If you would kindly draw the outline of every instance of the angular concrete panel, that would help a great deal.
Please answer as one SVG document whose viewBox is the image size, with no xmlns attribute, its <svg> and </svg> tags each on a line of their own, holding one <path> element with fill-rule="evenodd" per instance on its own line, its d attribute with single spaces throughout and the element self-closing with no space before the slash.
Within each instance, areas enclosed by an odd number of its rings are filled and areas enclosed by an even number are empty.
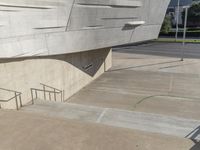
<svg viewBox="0 0 200 150">
<path fill-rule="evenodd" d="M 92 1 L 86 0 L 42 0 L 44 1 L 36 0 L 31 1 L 27 0 L 0 0 L 0 47 L 1 49 L 0 58 L 24 57 L 31 56 L 39 56 L 59 54 L 65 54 L 75 52 L 79 52 L 108 47 L 135 42 L 153 39 L 157 38 L 158 33 L 164 17 L 169 0 L 159 1 L 161 0 L 96 0 Z M 139 25 L 136 27 L 126 27 L 127 23 L 134 21 L 139 22 L 145 22 L 145 25 Z M 154 28 L 152 31 L 152 25 Z"/>
<path fill-rule="evenodd" d="M 65 100 L 74 94 L 82 88 L 98 77 L 111 67 L 111 50 L 107 48 L 108 49 L 102 49 L 72 54 L 43 57 L 24 58 L 6 59 L 0 61 L 0 78 L 2 79 L 0 82 L 0 88 L 10 89 L 16 91 L 21 92 L 22 103 L 23 105 L 31 102 L 32 98 L 31 92 L 31 88 L 42 89 L 41 83 L 55 88 L 63 91 L 63 100 Z M 14 92 L 7 92 L 0 89 L 0 106 L 3 108 L 16 108 L 15 99 L 13 99 L 7 103 L 1 102 L 2 99 L 8 99 L 14 96 Z M 44 99 L 43 92 L 38 92 L 38 98 Z M 58 94 L 57 99 L 60 99 L 59 96 Z M 49 97 L 48 93 L 45 94 Z"/>
<path fill-rule="evenodd" d="M 31 0 L 0 0 L 0 69 L 1 71 L 0 76 L 3 80 L 0 83 L 0 87 L 15 90 L 22 93 L 22 103 L 25 104 L 31 100 L 30 88 L 38 88 L 39 84 L 43 83 L 65 91 L 64 99 L 68 98 L 96 78 L 110 68 L 112 64 L 111 59 L 111 54 L 110 49 L 114 46 L 136 42 L 144 41 L 157 38 L 169 0 L 159 1 L 161 0 Z M 6 108 L 13 108 L 15 104 L 12 101 L 13 104 L 1 105 Z"/>
</svg>

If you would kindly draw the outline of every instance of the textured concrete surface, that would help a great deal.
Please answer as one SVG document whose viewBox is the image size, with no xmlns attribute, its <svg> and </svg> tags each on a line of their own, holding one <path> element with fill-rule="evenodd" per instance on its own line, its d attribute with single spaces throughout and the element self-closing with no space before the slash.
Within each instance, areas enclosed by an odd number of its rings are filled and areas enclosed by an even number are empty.
<svg viewBox="0 0 200 150">
<path fill-rule="evenodd" d="M 30 89 L 32 88 L 43 89 L 40 83 L 46 84 L 47 85 L 58 89 L 64 91 L 64 99 L 68 98 L 75 93 L 92 81 L 98 77 L 111 67 L 112 63 L 112 52 L 110 48 L 105 48 L 105 49 L 89 51 L 86 52 L 69 54 L 52 56 L 44 57 L 26 58 L 22 58 L 8 59 L 0 60 L 0 78 L 3 80 L 0 80 L 0 88 L 3 88 L 17 91 L 22 93 L 22 103 L 25 104 L 32 100 Z M 15 99 L 13 99 L 7 103 L 0 103 L 3 108 L 9 108 L 16 109 Z M 9 99 L 15 96 L 13 92 L 8 93 L 0 89 L 0 93 L 2 98 Z M 39 97 L 44 99 L 44 94 L 40 92 L 38 94 Z"/>
<path fill-rule="evenodd" d="M 90 84 L 68 100 L 66 104 L 52 103 L 41 101 L 37 101 L 37 103 L 28 107 L 23 108 L 23 112 L 35 113 L 39 115 L 54 117 L 58 118 L 73 119 L 86 122 L 108 125 L 114 127 L 129 128 L 127 129 L 142 131 L 148 134 L 153 133 L 181 138 L 185 140 L 184 145 L 180 150 L 196 150 L 200 149 L 198 141 L 200 140 L 200 119 L 199 82 L 200 81 L 198 69 L 199 69 L 199 61 L 198 56 L 200 54 L 197 49 L 198 45 L 187 45 L 186 51 L 195 53 L 195 58 L 191 58 L 191 54 L 183 63 L 177 56 L 181 49 L 181 46 L 176 44 L 154 43 L 147 44 L 136 46 L 130 46 L 114 49 L 113 57 L 114 56 L 112 69 Z M 193 141 L 194 145 L 190 147 L 186 139 Z M 171 149 L 168 145 L 161 148 Z M 153 48 L 157 53 L 150 53 Z M 170 51 L 172 47 L 175 51 Z M 143 144 L 148 146 L 148 142 Z M 196 70 L 194 72 L 190 70 Z"/>
<path fill-rule="evenodd" d="M 0 111 L 0 150 L 66 150 L 113 150 L 111 149 L 120 150 L 161 150 L 198 150 L 200 145 L 196 144 L 189 140 L 176 137 L 157 134 L 148 133 L 139 131 L 120 128 L 111 127 L 97 124 L 86 123 L 70 120 L 66 120 L 58 119 L 50 117 L 39 116 L 34 114 L 29 113 L 19 112 Z"/>
<path fill-rule="evenodd" d="M 199 62 L 200 54 L 198 49 L 199 45 L 187 45 L 185 51 L 188 58 L 183 62 L 177 57 L 182 47 L 176 44 L 150 43 L 138 46 L 130 46 L 115 49 L 112 69 L 72 97 L 64 104 L 39 101 L 34 105 L 27 106 L 18 112 L 0 111 L 0 127 L 5 130 L 0 130 L 0 149 L 4 150 L 29 149 L 72 149 L 91 150 L 95 149 L 100 150 L 120 149 L 130 150 L 134 149 L 143 150 L 200 150 L 199 140 L 200 136 L 199 87 Z"/>
<path fill-rule="evenodd" d="M 109 0 L 42 0 L 0 0 L 0 43 L 0 58 L 11 58 L 33 56 L 41 56 L 62 54 L 78 52 L 104 48 L 129 43 L 148 40 L 157 38 L 162 24 L 169 1 L 169 0 Z M 139 22 L 143 22 L 146 24 L 136 24 Z"/>
<path fill-rule="evenodd" d="M 69 99 L 68 102 L 86 105 L 124 109 L 128 110 L 159 114 L 191 119 L 200 119 L 200 102 L 199 100 L 200 96 L 200 77 L 199 79 L 200 71 L 200 57 L 199 44 L 187 44 L 184 50 L 186 59 L 182 62 L 181 62 L 179 57 L 182 49 L 182 44 L 155 43 L 142 44 L 144 45 L 120 47 L 114 49 L 113 56 L 113 66 L 111 70 L 103 75 L 94 82 Z"/>
<path fill-rule="evenodd" d="M 111 108 L 106 108 L 90 106 L 74 104 L 65 103 L 65 104 L 61 103 L 36 100 L 34 105 L 22 108 L 22 111 L 36 113 L 41 115 L 55 117 L 60 118 L 80 120 L 80 121 L 97 123 L 116 127 L 120 127 L 132 129 L 137 129 L 137 130 L 163 134 L 180 137 L 184 138 L 188 135 L 193 132 L 198 128 L 200 124 L 200 120 L 184 119 L 185 118 L 172 117 L 164 115 L 160 115 L 156 114 L 129 111 Z M 196 135 L 198 136 L 193 137 L 192 140 L 200 141 L 200 135 Z M 190 134 L 193 135 L 195 134 Z"/>
</svg>

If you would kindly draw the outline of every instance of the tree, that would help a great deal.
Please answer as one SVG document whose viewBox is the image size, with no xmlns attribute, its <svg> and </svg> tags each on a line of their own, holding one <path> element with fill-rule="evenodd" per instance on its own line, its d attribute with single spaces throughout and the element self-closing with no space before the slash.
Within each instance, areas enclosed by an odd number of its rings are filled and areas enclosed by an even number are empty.
<svg viewBox="0 0 200 150">
<path fill-rule="evenodd" d="M 167 34 L 171 31 L 172 25 L 171 16 L 167 15 L 166 15 L 161 29 L 161 33 L 163 34 Z"/>
<path fill-rule="evenodd" d="M 200 2 L 194 2 L 190 8 L 188 10 L 188 22 L 189 26 L 200 26 Z M 183 11 L 183 19 L 184 17 L 185 11 L 184 13 Z"/>
</svg>

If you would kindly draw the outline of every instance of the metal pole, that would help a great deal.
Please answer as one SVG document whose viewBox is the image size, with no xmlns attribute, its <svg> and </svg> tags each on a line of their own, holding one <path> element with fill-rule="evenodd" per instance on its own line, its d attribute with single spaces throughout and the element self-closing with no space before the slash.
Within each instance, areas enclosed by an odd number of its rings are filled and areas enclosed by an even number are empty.
<svg viewBox="0 0 200 150">
<path fill-rule="evenodd" d="M 179 20 L 180 6 L 180 0 L 178 0 L 177 7 L 176 21 L 176 30 L 175 39 L 177 42 L 178 36 L 179 24 Z"/>
<path fill-rule="evenodd" d="M 44 96 L 44 100 L 46 100 L 46 92 L 45 85 L 43 85 Z"/>
<path fill-rule="evenodd" d="M 36 89 L 35 92 L 36 100 L 38 98 L 37 91 Z"/>
<path fill-rule="evenodd" d="M 49 99 L 51 102 L 51 93 L 49 91 Z"/>
<path fill-rule="evenodd" d="M 33 93 L 33 89 L 31 89 L 31 94 L 32 100 L 32 104 L 34 104 L 34 100 Z"/>
<path fill-rule="evenodd" d="M 15 91 L 15 97 L 16 105 L 16 109 L 19 110 L 18 103 L 17 93 Z"/>
<path fill-rule="evenodd" d="M 184 28 L 183 41 L 183 47 L 185 44 L 186 32 L 187 28 L 187 24 L 188 12 L 188 7 L 186 7 L 185 10 L 185 17 L 184 24 Z"/>
<path fill-rule="evenodd" d="M 22 104 L 22 102 L 21 93 L 19 96 L 20 103 L 20 107 L 24 106 Z"/>
<path fill-rule="evenodd" d="M 63 99 L 62 99 L 64 103 L 65 99 L 65 93 L 64 89 L 62 95 Z"/>
<path fill-rule="evenodd" d="M 54 100 L 57 101 L 56 96 L 56 89 L 54 89 Z"/>
<path fill-rule="evenodd" d="M 181 61 L 185 60 L 184 59 L 184 53 L 185 41 L 186 35 L 187 25 L 188 11 L 188 7 L 185 7 L 185 14 L 184 27 L 183 41 L 182 44 L 183 44 L 182 55 Z"/>
</svg>

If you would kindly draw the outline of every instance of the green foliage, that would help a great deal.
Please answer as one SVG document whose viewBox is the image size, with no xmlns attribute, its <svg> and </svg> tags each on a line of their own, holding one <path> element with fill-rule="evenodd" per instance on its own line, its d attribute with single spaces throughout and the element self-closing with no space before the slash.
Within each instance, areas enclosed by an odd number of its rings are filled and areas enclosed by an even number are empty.
<svg viewBox="0 0 200 150">
<path fill-rule="evenodd" d="M 190 8 L 189 7 L 188 14 L 188 21 L 190 25 L 192 22 L 193 25 L 200 26 L 200 2 L 194 2 Z M 183 15 L 185 14 L 184 12 Z"/>
<path fill-rule="evenodd" d="M 182 43 L 183 41 L 184 40 L 180 39 L 177 40 L 173 38 L 160 38 L 155 41 L 162 42 L 173 42 L 174 44 L 174 42 L 178 43 Z M 200 43 L 200 40 L 196 39 L 186 39 L 185 42 L 188 43 Z"/>
<path fill-rule="evenodd" d="M 172 26 L 171 17 L 168 15 L 166 15 L 161 29 L 161 33 L 164 34 L 168 34 L 171 30 Z"/>
</svg>

